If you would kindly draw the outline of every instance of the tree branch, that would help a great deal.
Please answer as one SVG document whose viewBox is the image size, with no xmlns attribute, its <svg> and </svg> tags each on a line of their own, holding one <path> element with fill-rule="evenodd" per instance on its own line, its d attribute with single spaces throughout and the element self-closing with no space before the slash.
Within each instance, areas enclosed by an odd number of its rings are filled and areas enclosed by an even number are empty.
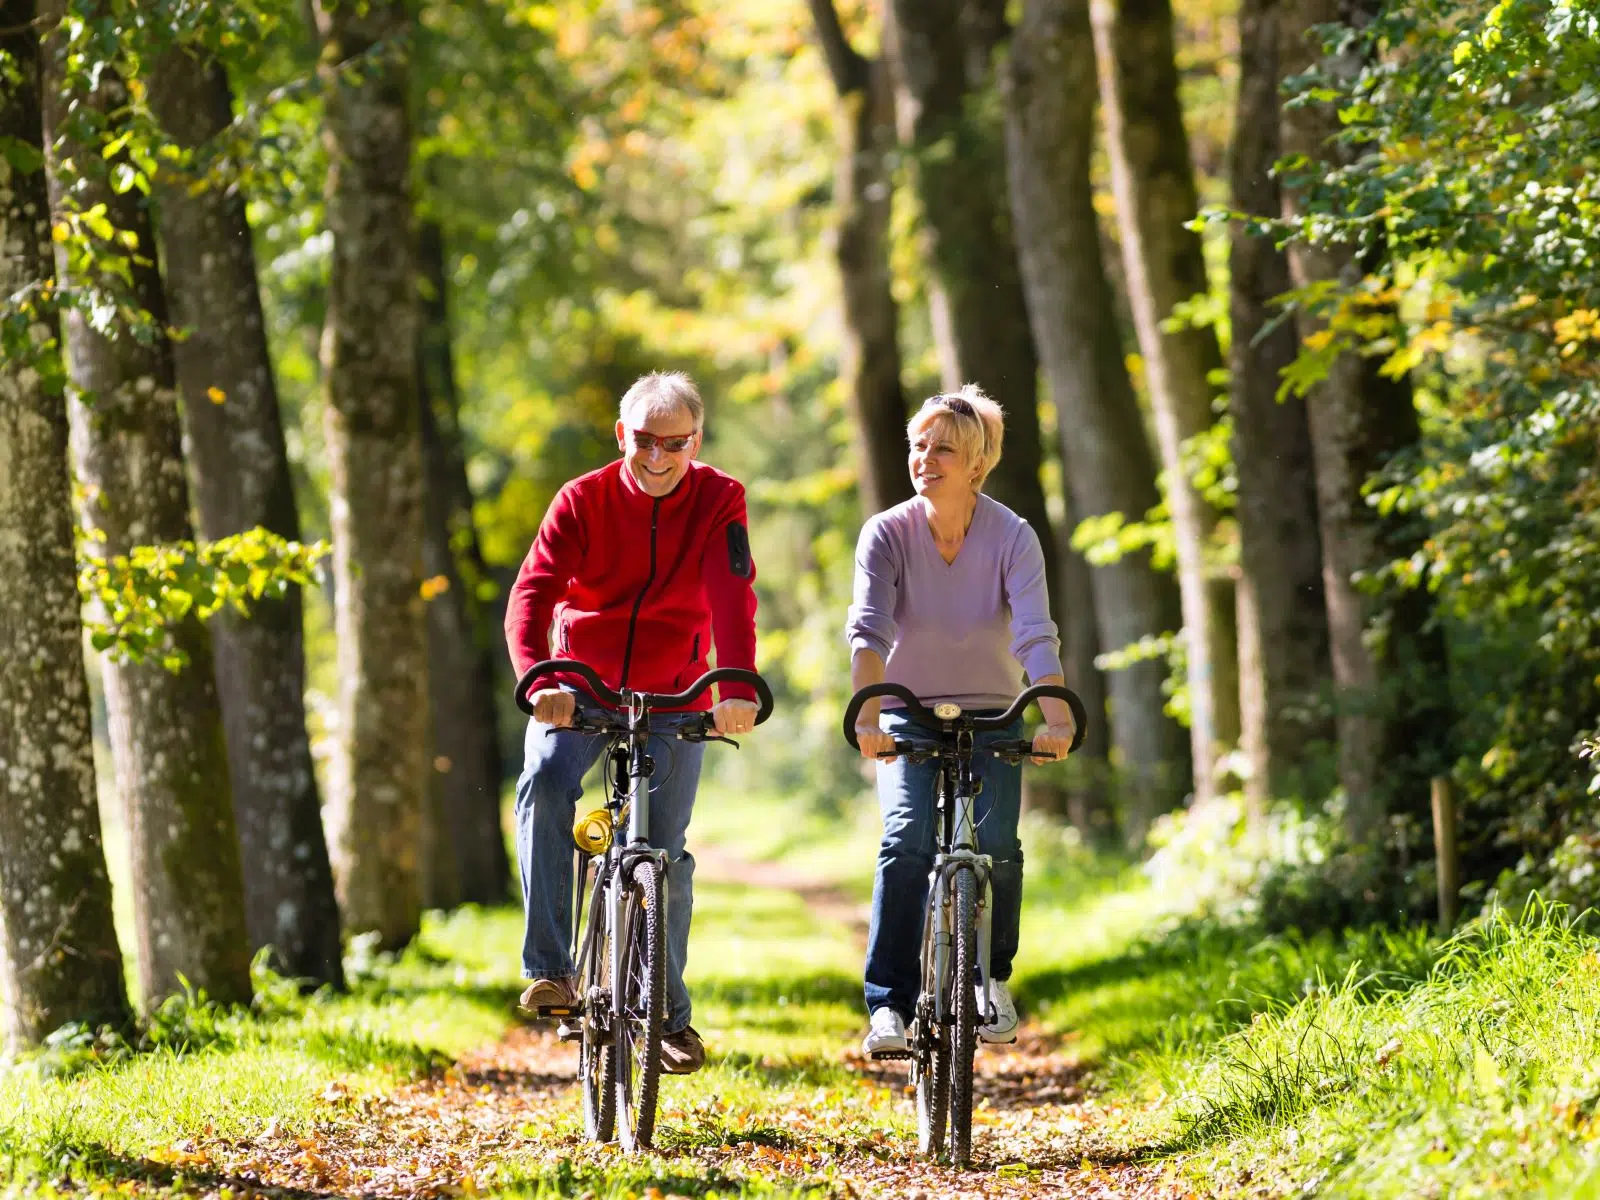
<svg viewBox="0 0 1600 1200">
<path fill-rule="evenodd" d="M 868 62 L 850 44 L 837 15 L 833 0 L 809 0 L 820 44 L 836 87 L 841 96 L 866 89 L 868 83 Z"/>
</svg>

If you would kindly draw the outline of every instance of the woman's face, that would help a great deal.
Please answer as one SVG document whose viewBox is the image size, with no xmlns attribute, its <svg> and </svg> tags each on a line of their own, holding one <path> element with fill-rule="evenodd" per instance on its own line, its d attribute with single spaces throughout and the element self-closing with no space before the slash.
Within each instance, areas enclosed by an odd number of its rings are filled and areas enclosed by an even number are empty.
<svg viewBox="0 0 1600 1200">
<path fill-rule="evenodd" d="M 948 421 L 935 419 L 922 425 L 910 438 L 909 467 L 913 486 L 917 494 L 933 500 L 969 495 L 973 492 L 977 478 L 976 464 L 961 452 L 951 434 Z"/>
</svg>

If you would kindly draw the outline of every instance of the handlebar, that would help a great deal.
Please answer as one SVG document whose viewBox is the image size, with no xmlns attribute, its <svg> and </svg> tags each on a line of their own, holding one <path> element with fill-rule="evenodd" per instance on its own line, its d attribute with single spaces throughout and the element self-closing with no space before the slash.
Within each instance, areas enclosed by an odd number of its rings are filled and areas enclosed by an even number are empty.
<svg viewBox="0 0 1600 1200">
<path fill-rule="evenodd" d="M 651 708 L 673 709 L 688 706 L 713 685 L 720 682 L 745 683 L 756 691 L 759 704 L 754 724 L 759 725 L 769 717 L 773 709 L 773 697 L 765 680 L 755 672 L 735 667 L 719 667 L 705 673 L 685 690 L 676 694 L 632 693 L 645 699 Z M 596 699 L 615 708 L 625 706 L 629 700 L 624 694 L 608 686 L 590 666 L 575 660 L 552 659 L 539 662 L 530 667 L 518 680 L 514 697 L 518 708 L 531 717 L 534 706 L 529 698 L 530 684 L 539 677 L 559 673 L 576 675 L 588 685 Z"/>
<path fill-rule="evenodd" d="M 1006 728 L 1016 720 L 1031 702 L 1042 697 L 1057 698 L 1067 703 L 1074 719 L 1075 732 L 1070 750 L 1075 751 L 1081 744 L 1086 734 L 1087 714 L 1081 699 L 1071 690 L 1057 684 L 1034 684 L 1020 693 L 1003 713 L 990 717 L 979 717 L 963 714 L 949 722 L 940 718 L 903 684 L 885 681 L 862 688 L 851 699 L 844 714 L 843 731 L 845 738 L 852 748 L 860 750 L 855 731 L 856 720 L 865 702 L 876 697 L 894 696 L 904 702 L 908 711 L 922 722 L 935 728 L 948 728 L 955 722 L 976 732 Z"/>
</svg>

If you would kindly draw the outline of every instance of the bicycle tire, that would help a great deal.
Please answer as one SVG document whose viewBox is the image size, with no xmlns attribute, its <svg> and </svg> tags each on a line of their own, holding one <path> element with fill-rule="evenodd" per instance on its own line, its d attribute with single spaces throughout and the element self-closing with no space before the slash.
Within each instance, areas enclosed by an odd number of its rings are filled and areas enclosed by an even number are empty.
<svg viewBox="0 0 1600 1200">
<path fill-rule="evenodd" d="M 590 919 L 598 926 L 589 947 L 581 984 L 585 1001 L 579 1064 L 585 1132 L 590 1139 L 601 1144 L 615 1139 L 616 1091 L 616 1061 L 609 1020 L 604 1009 L 610 1007 L 610 952 L 611 930 L 606 927 L 606 908 L 602 897 L 597 895 Z"/>
<path fill-rule="evenodd" d="M 919 1148 L 922 1153 L 938 1156 L 944 1146 L 949 1103 L 949 1041 L 944 1030 L 934 1018 L 931 1003 L 918 1015 L 917 1050 L 913 1063 L 917 1104 Z"/>
<path fill-rule="evenodd" d="M 619 1137 L 628 1151 L 649 1147 L 653 1140 L 661 1062 L 662 1025 L 664 1017 L 664 912 L 665 888 L 657 862 L 643 858 L 634 865 L 623 903 L 623 977 L 613 982 L 613 1055 L 616 1066 L 616 1103 Z"/>
<path fill-rule="evenodd" d="M 950 981 L 951 1002 L 949 1143 L 951 1164 L 964 1169 L 970 1162 L 973 1095 L 973 1074 L 977 1027 L 976 998 L 974 980 L 976 941 L 976 875 L 970 868 L 961 867 L 953 873 L 952 966 Z"/>
</svg>

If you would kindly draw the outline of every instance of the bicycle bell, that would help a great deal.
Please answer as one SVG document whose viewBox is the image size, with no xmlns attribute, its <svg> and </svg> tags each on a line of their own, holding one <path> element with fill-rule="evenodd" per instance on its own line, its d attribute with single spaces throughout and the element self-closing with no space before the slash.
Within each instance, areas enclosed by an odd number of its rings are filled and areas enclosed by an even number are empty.
<svg viewBox="0 0 1600 1200">
<path fill-rule="evenodd" d="M 945 701 L 934 704 L 933 714 L 941 720 L 948 721 L 954 720 L 963 714 L 961 706 L 953 702 Z"/>
</svg>

